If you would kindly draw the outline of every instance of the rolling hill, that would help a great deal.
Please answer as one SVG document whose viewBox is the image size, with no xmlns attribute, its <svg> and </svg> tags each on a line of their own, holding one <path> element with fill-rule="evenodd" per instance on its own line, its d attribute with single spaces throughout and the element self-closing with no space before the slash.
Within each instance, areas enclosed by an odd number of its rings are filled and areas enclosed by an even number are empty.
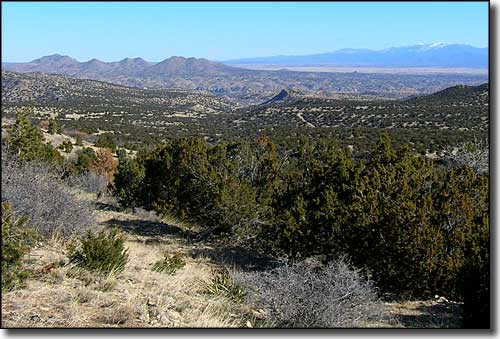
<svg viewBox="0 0 500 339">
<path fill-rule="evenodd" d="M 39 73 L 24 73 L 2 72 L 2 117 L 12 117 L 15 110 L 21 107 L 32 107 L 37 121 L 46 120 L 50 117 L 57 119 L 64 128 L 94 134 L 103 129 L 113 132 L 117 139 L 134 144 L 157 142 L 162 139 L 189 136 L 200 136 L 212 142 L 267 134 L 286 139 L 302 134 L 320 135 L 334 135 L 345 143 L 363 144 L 366 140 L 375 141 L 381 130 L 388 130 L 397 135 L 399 142 L 412 142 L 422 150 L 467 139 L 487 137 L 489 125 L 489 84 L 474 86 L 457 85 L 429 95 L 397 100 L 387 100 L 364 98 L 360 100 L 347 97 L 329 98 L 314 96 L 287 88 L 275 92 L 273 97 L 258 104 L 244 107 L 215 95 L 204 92 L 166 89 L 148 89 L 124 86 L 100 81 Z"/>
</svg>

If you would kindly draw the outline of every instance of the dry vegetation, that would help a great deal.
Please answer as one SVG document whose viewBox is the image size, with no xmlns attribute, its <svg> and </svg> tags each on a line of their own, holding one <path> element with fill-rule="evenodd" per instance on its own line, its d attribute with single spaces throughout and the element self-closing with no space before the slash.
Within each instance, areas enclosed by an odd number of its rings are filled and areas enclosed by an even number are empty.
<svg viewBox="0 0 500 339">
<path fill-rule="evenodd" d="M 377 289 L 352 267 L 342 262 L 335 263 L 319 274 L 314 263 L 278 267 L 270 265 L 266 259 L 222 241 L 200 237 L 204 227 L 182 222 L 170 217 L 160 217 L 153 212 L 137 209 L 125 212 L 118 209 L 117 204 L 111 197 L 96 198 L 97 189 L 106 184 L 105 178 L 88 174 L 72 177 L 63 182 L 48 175 L 42 164 L 33 163 L 21 168 L 17 162 L 5 163 L 2 157 L 2 200 L 12 201 L 19 212 L 29 215 L 31 226 L 49 235 L 48 240 L 38 243 L 25 258 L 25 267 L 30 273 L 26 286 L 2 292 L 2 327 L 214 327 L 395 327 L 418 328 L 456 328 L 461 326 L 461 304 L 437 297 L 433 300 L 419 301 L 382 302 L 377 296 Z M 125 234 L 129 260 L 123 271 L 100 275 L 70 265 L 68 258 L 68 237 L 49 237 L 56 228 L 66 230 L 72 235 L 87 228 L 97 229 L 117 227 Z M 470 163 L 470 159 L 474 159 L 474 169 L 482 173 L 487 166 L 487 150 L 479 143 L 473 149 L 465 145 L 450 151 L 450 161 Z M 62 135 L 44 133 L 45 140 L 57 144 L 63 141 Z M 170 265 L 172 260 L 175 269 L 156 270 L 155 264 Z"/>
<path fill-rule="evenodd" d="M 62 240 L 52 240 L 33 249 L 26 259 L 26 266 L 32 273 L 25 288 L 2 293 L 2 327 L 14 327 L 246 327 L 269 326 L 275 322 L 270 316 L 270 312 L 251 300 L 255 298 L 236 299 L 225 293 L 208 293 L 207 288 L 221 270 L 229 270 L 234 277 L 249 276 L 231 261 L 219 262 L 204 254 L 214 250 L 214 245 L 209 243 L 193 244 L 184 237 L 164 231 L 170 227 L 187 231 L 188 225 L 168 219 L 162 221 L 154 214 L 140 210 L 135 213 L 124 213 L 113 210 L 109 204 L 100 201 L 97 217 L 102 228 L 108 225 L 124 225 L 127 237 L 126 246 L 129 250 L 129 262 L 121 273 L 100 276 L 68 265 L 66 245 Z M 424 302 L 379 303 L 375 311 L 371 307 L 371 322 L 353 323 L 352 326 L 374 327 L 455 327 L 459 305 L 448 303 L 451 307 L 432 307 L 443 304 L 442 300 Z M 152 264 L 162 259 L 165 254 L 182 254 L 186 265 L 171 274 L 156 272 L 152 269 Z M 251 279 L 264 281 L 266 274 L 250 273 Z M 129 225 L 141 225 L 148 233 L 135 232 Z M 92 194 L 81 194 L 80 198 L 86 201 L 94 199 Z M 283 290 L 281 294 L 286 295 L 288 290 Z M 343 286 L 350 292 L 349 287 Z"/>
<path fill-rule="evenodd" d="M 199 257 L 195 259 L 186 256 L 186 265 L 172 275 L 156 272 L 151 269 L 151 264 L 161 259 L 164 252 L 173 253 L 187 253 L 188 249 L 182 242 L 168 237 L 157 239 L 136 235 L 128 235 L 126 245 L 129 250 L 129 260 L 123 272 L 100 277 L 83 270 L 77 270 L 66 265 L 65 246 L 62 242 L 51 242 L 33 250 L 27 260 L 29 268 L 35 273 L 28 281 L 27 288 L 4 293 L 2 299 L 3 327 L 96 327 L 115 326 L 138 327 L 228 327 L 243 326 L 242 318 L 234 313 L 241 313 L 242 306 L 233 303 L 222 296 L 213 297 L 203 293 L 201 281 L 209 280 L 213 266 L 207 258 Z M 99 213 L 102 222 L 111 217 L 115 221 L 137 219 L 133 216 L 122 213 L 108 211 Z"/>
</svg>

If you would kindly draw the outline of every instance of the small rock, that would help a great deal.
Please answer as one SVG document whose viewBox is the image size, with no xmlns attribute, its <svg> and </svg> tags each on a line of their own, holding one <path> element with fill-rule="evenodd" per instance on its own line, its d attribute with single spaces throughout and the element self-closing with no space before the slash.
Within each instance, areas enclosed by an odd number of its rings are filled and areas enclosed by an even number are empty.
<svg viewBox="0 0 500 339">
<path fill-rule="evenodd" d="M 30 317 L 30 319 L 32 322 L 36 322 L 36 323 L 41 321 L 41 319 L 38 315 L 34 315 Z"/>
</svg>

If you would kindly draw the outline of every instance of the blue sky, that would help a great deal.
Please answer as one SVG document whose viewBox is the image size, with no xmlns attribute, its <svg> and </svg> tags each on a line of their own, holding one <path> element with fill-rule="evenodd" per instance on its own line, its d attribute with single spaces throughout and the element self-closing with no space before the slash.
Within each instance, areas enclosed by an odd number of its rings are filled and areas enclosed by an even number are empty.
<svg viewBox="0 0 500 339">
<path fill-rule="evenodd" d="M 2 1 L 2 62 L 24 62 L 46 55 L 57 53 L 71 56 L 82 62 L 95 58 L 105 61 L 115 61 L 128 57 L 142 57 L 149 61 L 159 61 L 174 55 L 189 57 L 202 57 L 214 60 L 225 60 L 247 57 L 308 54 L 328 52 L 344 48 L 358 48 L 381 49 L 388 47 L 437 42 L 464 43 L 485 48 L 488 44 L 488 2 L 302 2 L 277 3 L 239 2 L 235 3 L 113 2 L 104 3 L 82 2 L 57 3 L 53 2 L 29 2 L 19 3 Z"/>
</svg>

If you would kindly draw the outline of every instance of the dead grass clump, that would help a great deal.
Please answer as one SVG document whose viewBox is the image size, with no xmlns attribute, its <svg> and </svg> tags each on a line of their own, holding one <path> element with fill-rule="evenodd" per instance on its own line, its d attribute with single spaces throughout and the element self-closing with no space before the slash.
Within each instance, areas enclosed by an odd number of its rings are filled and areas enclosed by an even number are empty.
<svg viewBox="0 0 500 339">
<path fill-rule="evenodd" d="M 200 328 L 219 328 L 242 327 L 242 322 L 238 315 L 237 316 L 238 309 L 235 305 L 231 303 L 225 298 L 220 296 L 210 300 L 210 302 L 190 309 L 185 312 L 186 317 L 191 320 L 186 326 Z"/>
<path fill-rule="evenodd" d="M 54 269 L 51 269 L 42 277 L 44 281 L 50 284 L 57 285 L 59 285 L 63 283 L 65 278 L 65 273 L 63 269 L 55 267 Z"/>
<path fill-rule="evenodd" d="M 97 277 L 98 276 L 87 270 L 79 268 L 73 267 L 66 271 L 66 277 L 68 278 L 72 278 L 77 279 L 83 282 L 84 286 L 88 286 L 95 283 Z"/>
<path fill-rule="evenodd" d="M 108 325 L 122 325 L 135 318 L 134 309 L 128 305 L 121 305 L 117 307 L 110 307 L 103 309 L 101 313 L 94 319 L 98 322 Z"/>
<path fill-rule="evenodd" d="M 97 280 L 95 284 L 95 288 L 97 291 L 106 292 L 112 291 L 116 286 L 117 286 L 118 282 L 115 276 L 110 275 L 108 276 Z"/>
<path fill-rule="evenodd" d="M 88 303 L 93 300 L 96 299 L 96 293 L 92 290 L 85 288 L 80 287 L 75 290 L 74 297 L 74 302 L 78 304 L 84 304 Z"/>
</svg>

